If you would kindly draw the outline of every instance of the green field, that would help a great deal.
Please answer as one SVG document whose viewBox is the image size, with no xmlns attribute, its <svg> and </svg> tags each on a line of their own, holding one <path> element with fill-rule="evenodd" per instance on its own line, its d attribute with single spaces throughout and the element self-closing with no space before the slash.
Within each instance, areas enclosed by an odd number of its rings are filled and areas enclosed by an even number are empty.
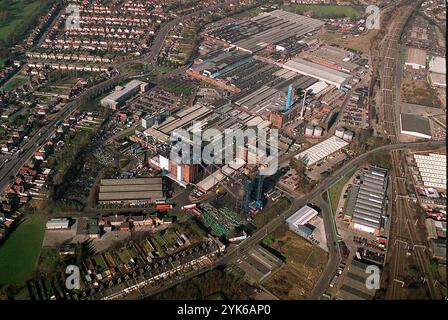
<svg viewBox="0 0 448 320">
<path fill-rule="evenodd" d="M 2 0 L 0 3 L 0 40 L 4 40 L 11 36 L 15 32 L 20 32 L 23 27 L 31 20 L 41 13 L 41 10 L 48 1 L 49 0 Z"/>
<path fill-rule="evenodd" d="M 15 76 L 5 83 L 5 84 L 1 89 L 6 92 L 8 92 L 16 89 L 28 82 L 28 77 L 20 76 Z"/>
<path fill-rule="evenodd" d="M 37 263 L 40 253 L 45 230 L 45 225 L 48 218 L 44 215 L 31 214 L 27 216 L 23 221 L 9 236 L 0 248 L 0 286 L 3 284 L 12 284 L 23 285 L 32 275 Z"/>
<path fill-rule="evenodd" d="M 325 5 L 303 4 L 296 4 L 292 5 L 284 6 L 283 10 L 295 13 L 300 14 L 311 11 L 313 12 L 313 17 L 318 18 L 340 18 L 345 17 L 356 18 L 362 16 L 362 11 L 358 8 L 353 6 L 331 5 Z"/>
<path fill-rule="evenodd" d="M 344 186 L 349 180 L 353 175 L 357 169 L 358 168 L 354 168 L 334 184 L 332 185 L 328 191 L 328 193 L 331 203 L 331 208 L 334 215 L 337 211 L 338 208 L 337 208 L 339 200 L 340 199 L 342 190 Z"/>
</svg>

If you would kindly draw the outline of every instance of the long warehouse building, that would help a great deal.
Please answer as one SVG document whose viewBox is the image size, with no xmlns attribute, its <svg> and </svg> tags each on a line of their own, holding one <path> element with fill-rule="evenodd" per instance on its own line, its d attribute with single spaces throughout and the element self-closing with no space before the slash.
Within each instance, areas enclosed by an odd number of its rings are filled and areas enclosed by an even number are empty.
<svg viewBox="0 0 448 320">
<path fill-rule="evenodd" d="M 370 166 L 367 170 L 363 170 L 361 176 L 361 181 L 359 185 L 352 185 L 347 204 L 345 215 L 351 222 L 351 227 L 358 230 L 374 234 L 378 234 L 380 230 L 384 225 L 386 208 L 386 194 L 388 183 L 388 172 L 386 169 Z"/>
<path fill-rule="evenodd" d="M 100 182 L 99 195 L 98 199 L 101 204 L 112 203 L 116 203 L 134 205 L 138 205 L 152 203 L 157 199 L 164 199 L 163 184 L 162 178 L 133 178 L 131 179 L 102 179 Z"/>
<path fill-rule="evenodd" d="M 328 84 L 334 85 L 339 89 L 353 77 L 349 74 L 344 73 L 325 66 L 321 65 L 305 60 L 301 58 L 295 58 L 290 60 L 283 64 L 283 67 L 289 70 L 295 71 L 295 72 L 321 80 Z"/>
<path fill-rule="evenodd" d="M 349 143 L 338 137 L 333 136 L 298 154 L 294 158 L 302 161 L 307 167 L 311 166 L 315 164 L 348 145 Z"/>
</svg>

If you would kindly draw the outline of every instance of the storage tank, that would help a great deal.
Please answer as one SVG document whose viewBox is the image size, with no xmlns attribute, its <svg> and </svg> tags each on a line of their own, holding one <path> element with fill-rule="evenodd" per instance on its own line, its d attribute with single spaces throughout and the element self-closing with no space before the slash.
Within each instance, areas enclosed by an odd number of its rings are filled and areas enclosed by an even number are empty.
<svg viewBox="0 0 448 320">
<path fill-rule="evenodd" d="M 323 133 L 323 128 L 321 127 L 315 127 L 314 129 L 314 133 L 313 135 L 317 137 L 321 137 Z"/>
<path fill-rule="evenodd" d="M 314 131 L 314 126 L 312 125 L 307 125 L 305 129 L 305 135 L 309 135 L 309 136 L 313 135 Z"/>
<path fill-rule="evenodd" d="M 354 133 L 352 131 L 346 130 L 348 131 L 345 131 L 343 135 L 343 139 L 348 142 L 351 142 L 353 139 Z"/>
<path fill-rule="evenodd" d="M 343 138 L 343 137 L 345 130 L 344 128 L 337 128 L 335 132 L 335 136 L 340 137 L 338 138 Z"/>
</svg>

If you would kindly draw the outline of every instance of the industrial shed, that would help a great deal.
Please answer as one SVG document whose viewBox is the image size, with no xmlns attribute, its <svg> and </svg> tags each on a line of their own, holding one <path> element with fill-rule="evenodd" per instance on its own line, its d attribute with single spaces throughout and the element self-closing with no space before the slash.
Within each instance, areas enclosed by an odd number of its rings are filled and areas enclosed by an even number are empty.
<svg viewBox="0 0 448 320">
<path fill-rule="evenodd" d="M 422 69 L 426 68 L 426 52 L 422 50 L 414 48 L 410 48 L 408 51 L 408 57 L 406 63 L 405 61 L 405 65 L 412 67 L 414 69 Z"/>
<path fill-rule="evenodd" d="M 417 115 L 407 114 L 400 114 L 400 128 L 402 134 L 410 135 L 415 137 L 427 139 L 431 139 L 432 135 L 431 134 L 431 128 L 430 123 L 428 119 Z"/>
<path fill-rule="evenodd" d="M 363 170 L 361 176 L 361 181 L 359 185 L 353 185 L 349 196 L 345 216 L 350 218 L 352 227 L 358 230 L 374 234 L 378 234 L 379 230 L 383 227 L 384 219 L 386 208 L 386 194 L 388 183 L 388 172 L 386 169 L 370 166 L 367 170 Z"/>
<path fill-rule="evenodd" d="M 314 209 L 309 206 L 306 205 L 302 207 L 286 220 L 286 222 L 291 229 L 294 230 L 299 226 L 303 226 L 318 214 L 318 211 Z"/>
<path fill-rule="evenodd" d="M 70 220 L 66 218 L 55 218 L 57 219 L 52 219 L 47 222 L 46 225 L 46 229 L 49 230 L 60 230 L 69 229 Z"/>
<path fill-rule="evenodd" d="M 349 143 L 338 137 L 333 136 L 296 155 L 294 158 L 303 161 L 306 166 L 311 166 L 320 161 L 348 145 Z"/>
<path fill-rule="evenodd" d="M 295 58 L 286 62 L 283 66 L 285 68 L 292 71 L 321 80 L 328 84 L 334 85 L 338 88 L 340 88 L 353 77 L 349 74 L 348 74 L 308 61 L 301 58 Z"/>
<path fill-rule="evenodd" d="M 163 182 L 162 178 L 134 178 L 130 179 L 102 179 L 100 183 L 100 187 L 98 199 L 100 203 L 125 203 L 137 205 L 154 202 L 155 199 L 164 199 L 163 186 Z"/>
</svg>

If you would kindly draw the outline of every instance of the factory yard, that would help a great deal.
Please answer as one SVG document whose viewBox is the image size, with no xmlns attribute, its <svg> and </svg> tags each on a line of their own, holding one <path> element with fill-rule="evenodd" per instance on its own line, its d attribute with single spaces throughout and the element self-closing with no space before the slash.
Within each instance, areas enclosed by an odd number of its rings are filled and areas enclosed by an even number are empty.
<svg viewBox="0 0 448 320">
<path fill-rule="evenodd" d="M 321 31 L 318 35 L 320 40 L 328 44 L 334 45 L 364 53 L 369 54 L 371 44 L 378 32 L 377 30 L 371 30 L 364 34 L 355 36 L 349 35 L 344 35 L 338 32 L 334 32 L 329 30 Z"/>
<path fill-rule="evenodd" d="M 433 88 L 426 81 L 414 80 L 403 80 L 401 88 L 401 97 L 402 101 L 412 104 L 416 104 L 431 107 L 437 108 L 441 108 L 442 104 L 439 99 L 437 94 Z"/>
<path fill-rule="evenodd" d="M 295 234 L 291 231 L 287 231 L 285 235 L 275 240 L 269 247 L 279 252 L 285 259 L 285 264 L 268 278 L 263 284 L 266 288 L 279 298 L 283 300 L 305 300 L 307 296 L 319 278 L 326 264 L 328 258 L 328 254 L 318 246 L 310 243 L 303 238 Z"/>
</svg>

